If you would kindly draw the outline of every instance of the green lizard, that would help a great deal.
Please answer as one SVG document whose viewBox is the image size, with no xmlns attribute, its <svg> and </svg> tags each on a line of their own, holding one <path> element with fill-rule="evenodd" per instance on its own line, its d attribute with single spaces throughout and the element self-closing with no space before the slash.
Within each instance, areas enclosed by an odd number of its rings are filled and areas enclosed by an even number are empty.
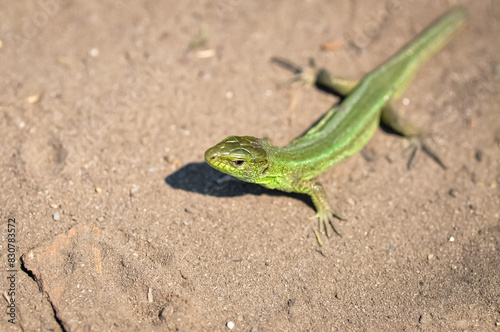
<svg viewBox="0 0 500 332">
<path fill-rule="evenodd" d="M 414 39 L 389 59 L 364 77 L 359 83 L 330 75 L 325 69 L 315 71 L 316 84 L 328 87 L 346 98 L 342 102 L 329 110 L 320 120 L 304 134 L 283 147 L 273 146 L 268 139 L 261 139 L 249 136 L 230 136 L 205 152 L 205 159 L 209 165 L 216 169 L 246 182 L 259 184 L 267 188 L 310 195 L 317 212 L 314 218 L 318 218 L 320 232 L 323 228 L 328 237 L 326 222 L 338 234 L 332 222 L 333 217 L 340 219 L 333 211 L 328 201 L 326 193 L 322 186 L 315 178 L 326 170 L 362 149 L 372 136 L 381 121 L 400 134 L 411 139 L 443 168 L 444 164 L 423 142 L 423 130 L 399 116 L 389 105 L 390 100 L 399 97 L 419 67 L 446 44 L 456 32 L 465 25 L 467 18 L 467 11 L 461 7 L 455 7 L 440 17 Z M 315 231 L 318 240 L 321 244 L 317 231 Z M 409 163 L 414 155 L 415 148 Z"/>
</svg>

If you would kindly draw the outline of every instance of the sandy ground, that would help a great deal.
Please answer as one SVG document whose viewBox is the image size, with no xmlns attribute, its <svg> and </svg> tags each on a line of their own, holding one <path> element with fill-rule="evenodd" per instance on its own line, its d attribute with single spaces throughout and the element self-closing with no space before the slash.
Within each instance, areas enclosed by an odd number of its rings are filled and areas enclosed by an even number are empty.
<svg viewBox="0 0 500 332">
<path fill-rule="evenodd" d="M 228 322 L 234 323 L 234 331 L 419 330 L 449 330 L 488 331 L 500 329 L 500 90 L 500 3 L 496 1 L 342 1 L 338 0 L 282 1 L 131 1 L 42 0 L 0 2 L 0 50 L 1 206 L 1 258 L 6 271 L 0 284 L 5 308 L 12 297 L 15 305 L 1 315 L 1 331 L 224 331 Z M 429 143 L 450 167 L 445 172 L 424 155 L 418 155 L 412 170 L 406 170 L 407 141 L 379 129 L 363 155 L 358 154 L 320 177 L 336 209 L 348 219 L 336 224 L 344 237 L 332 237 L 319 247 L 312 231 L 317 224 L 308 218 L 315 213 L 306 199 L 235 181 L 203 164 L 203 151 L 230 134 L 269 137 L 279 146 L 299 135 L 338 99 L 311 87 L 278 88 L 291 74 L 269 62 L 272 56 L 286 57 L 303 65 L 313 56 L 317 64 L 346 77 L 359 78 L 378 65 L 446 9 L 460 2 L 470 11 L 470 26 L 421 70 L 395 107 L 433 133 Z M 8 255 L 13 242 L 18 250 Z"/>
</svg>

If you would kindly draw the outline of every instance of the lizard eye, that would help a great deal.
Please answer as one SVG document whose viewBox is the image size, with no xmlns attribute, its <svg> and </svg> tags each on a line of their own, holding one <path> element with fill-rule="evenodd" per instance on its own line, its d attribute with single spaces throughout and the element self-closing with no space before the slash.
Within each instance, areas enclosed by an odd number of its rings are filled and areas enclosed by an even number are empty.
<svg viewBox="0 0 500 332">
<path fill-rule="evenodd" d="M 238 167 L 244 164 L 244 160 L 235 160 L 234 163 L 234 165 Z"/>
</svg>

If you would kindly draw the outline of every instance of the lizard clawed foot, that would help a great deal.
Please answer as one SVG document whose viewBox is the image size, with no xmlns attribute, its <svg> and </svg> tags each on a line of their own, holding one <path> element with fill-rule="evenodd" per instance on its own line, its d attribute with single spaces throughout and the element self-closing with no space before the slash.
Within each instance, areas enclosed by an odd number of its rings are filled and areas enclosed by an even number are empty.
<svg viewBox="0 0 500 332">
<path fill-rule="evenodd" d="M 287 70 L 291 71 L 294 75 L 293 77 L 280 84 L 280 86 L 287 85 L 291 85 L 295 83 L 302 83 L 303 85 L 310 86 L 314 85 L 316 81 L 317 72 L 313 58 L 309 60 L 309 66 L 305 67 L 305 68 L 295 64 L 292 62 L 286 59 L 278 57 L 274 57 L 270 59 L 274 63 Z"/>
<path fill-rule="evenodd" d="M 412 150 L 410 157 L 407 163 L 407 169 L 411 169 L 412 164 L 418 150 L 421 150 L 435 162 L 444 170 L 448 168 L 435 152 L 431 149 L 429 147 L 424 141 L 423 137 L 420 135 L 418 136 L 414 136 L 410 138 L 409 137 L 410 147 Z"/>
<path fill-rule="evenodd" d="M 328 232 L 328 228 L 327 223 L 329 224 L 332 229 L 334 233 L 341 237 L 343 236 L 336 230 L 332 220 L 334 218 L 343 221 L 347 220 L 341 217 L 335 213 L 330 210 L 329 210 L 319 212 L 309 219 L 318 219 L 318 226 L 319 232 L 316 230 L 314 230 L 316 238 L 320 246 L 323 245 L 319 235 L 320 233 L 324 232 L 327 238 L 331 237 Z"/>
</svg>

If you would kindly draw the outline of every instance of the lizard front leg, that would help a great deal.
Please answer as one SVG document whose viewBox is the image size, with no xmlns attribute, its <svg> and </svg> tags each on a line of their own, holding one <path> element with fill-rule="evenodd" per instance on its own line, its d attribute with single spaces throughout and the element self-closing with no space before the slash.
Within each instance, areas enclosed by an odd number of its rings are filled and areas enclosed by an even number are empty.
<svg viewBox="0 0 500 332">
<path fill-rule="evenodd" d="M 336 218 L 340 220 L 345 220 L 333 211 L 330 205 L 325 191 L 323 187 L 320 182 L 314 179 L 310 179 L 306 180 L 295 181 L 292 185 L 292 191 L 294 192 L 306 194 L 310 196 L 315 207 L 317 214 L 311 218 L 318 218 L 318 223 L 319 231 L 324 230 L 328 238 L 327 222 L 329 223 L 333 230 L 337 235 L 342 236 L 335 228 L 332 221 L 333 218 Z M 320 242 L 319 237 L 317 242 Z"/>
</svg>

